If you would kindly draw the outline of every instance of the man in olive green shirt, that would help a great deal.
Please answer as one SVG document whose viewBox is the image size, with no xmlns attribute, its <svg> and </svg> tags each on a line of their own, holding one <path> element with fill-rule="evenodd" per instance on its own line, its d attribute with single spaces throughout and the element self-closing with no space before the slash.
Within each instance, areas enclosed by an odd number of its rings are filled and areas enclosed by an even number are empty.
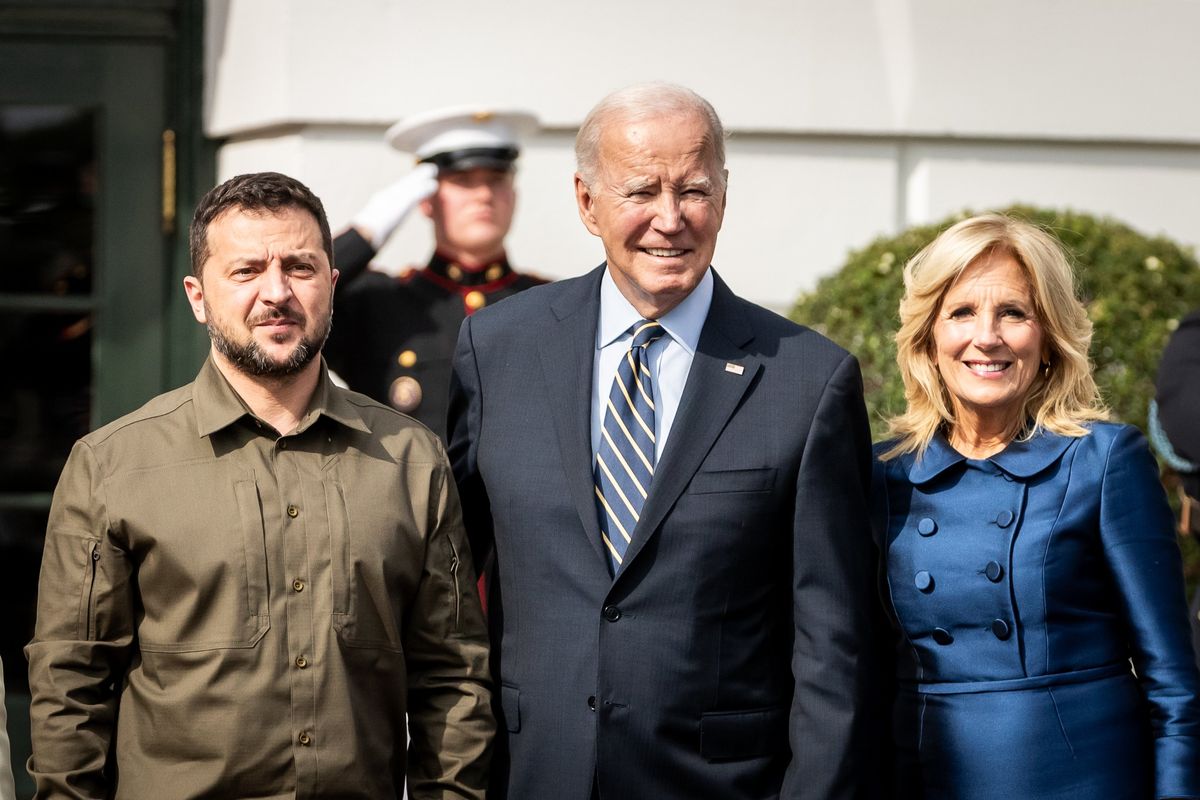
<svg viewBox="0 0 1200 800">
<path fill-rule="evenodd" d="M 486 637 L 455 488 L 440 440 L 424 427 L 385 406 L 332 385 L 319 354 L 330 327 L 332 290 L 336 280 L 329 227 L 319 200 L 299 182 L 273 172 L 235 177 L 205 195 L 191 224 L 192 274 L 184 283 L 196 319 L 208 327 L 213 350 L 194 383 L 163 395 L 76 443 L 54 495 L 42 568 L 35 639 L 29 645 L 34 753 L 30 763 L 41 797 L 196 798 L 397 798 L 407 785 L 410 798 L 483 798 L 492 735 Z"/>
</svg>

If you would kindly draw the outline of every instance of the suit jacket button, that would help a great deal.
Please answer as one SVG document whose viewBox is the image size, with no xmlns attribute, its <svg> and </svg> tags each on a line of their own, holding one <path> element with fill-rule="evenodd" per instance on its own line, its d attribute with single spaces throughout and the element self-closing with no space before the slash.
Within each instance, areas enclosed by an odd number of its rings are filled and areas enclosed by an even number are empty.
<svg viewBox="0 0 1200 800">
<path fill-rule="evenodd" d="M 1011 632 L 1011 628 L 1007 622 L 1001 619 L 995 619 L 991 624 L 991 629 L 994 635 L 1000 640 L 1006 640 L 1009 636 Z"/>
<path fill-rule="evenodd" d="M 927 592 L 932 591 L 934 581 L 930 573 L 924 569 L 915 574 L 914 582 L 917 589 L 923 592 Z"/>
<path fill-rule="evenodd" d="M 949 631 L 941 627 L 933 629 L 932 636 L 935 642 L 940 645 L 948 645 L 953 642 L 953 638 Z"/>
<path fill-rule="evenodd" d="M 621 609 L 614 605 L 608 605 L 603 608 L 602 615 L 604 619 L 610 622 L 614 622 L 620 619 L 622 615 Z"/>
<path fill-rule="evenodd" d="M 999 582 L 1003 576 L 1003 569 L 999 563 L 993 560 L 994 561 L 989 561 L 984 570 L 986 577 L 992 582 Z"/>
<path fill-rule="evenodd" d="M 588 707 L 591 711 L 595 711 L 596 707 L 596 698 L 594 695 L 587 698 L 587 703 Z"/>
<path fill-rule="evenodd" d="M 998 513 L 995 521 L 998 526 L 1002 528 L 1008 527 L 1014 521 L 1014 513 L 1006 509 Z"/>
<path fill-rule="evenodd" d="M 930 518 L 922 518 L 918 524 L 918 533 L 923 536 L 931 536 L 936 532 L 937 528 L 936 522 Z"/>
</svg>

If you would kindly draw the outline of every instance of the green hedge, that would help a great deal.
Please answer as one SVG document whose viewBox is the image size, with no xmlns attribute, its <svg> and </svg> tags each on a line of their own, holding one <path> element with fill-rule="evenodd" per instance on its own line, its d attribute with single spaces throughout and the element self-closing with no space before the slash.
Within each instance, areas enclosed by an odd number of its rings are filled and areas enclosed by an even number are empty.
<svg viewBox="0 0 1200 800">
<path fill-rule="evenodd" d="M 1148 237 L 1121 223 L 1081 213 L 1014 206 L 1000 211 L 1034 222 L 1058 236 L 1074 259 L 1081 293 L 1095 327 L 1092 353 L 1098 384 L 1115 417 L 1145 429 L 1148 404 L 1154 393 L 1154 377 L 1163 346 L 1183 315 L 1200 305 L 1200 266 L 1193 252 L 1163 237 Z M 902 270 L 905 263 L 941 231 L 971 214 L 965 211 L 938 224 L 911 228 L 895 237 L 880 237 L 862 249 L 851 253 L 840 271 L 820 281 L 816 290 L 799 298 L 790 317 L 819 330 L 857 355 L 862 366 L 868 408 L 876 438 L 883 436 L 885 418 L 903 409 L 903 387 L 895 362 L 894 334 L 898 327 L 898 305 L 903 291 Z M 1200 573 L 1200 545 L 1187 541 L 1189 572 Z"/>
</svg>

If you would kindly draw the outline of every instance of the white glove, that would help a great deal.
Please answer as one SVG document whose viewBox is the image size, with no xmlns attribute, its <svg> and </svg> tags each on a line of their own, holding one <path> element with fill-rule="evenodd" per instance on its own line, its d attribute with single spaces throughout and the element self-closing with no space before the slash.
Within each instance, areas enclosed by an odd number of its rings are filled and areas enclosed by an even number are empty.
<svg viewBox="0 0 1200 800">
<path fill-rule="evenodd" d="M 379 250 L 397 227 L 401 224 L 414 207 L 437 190 L 438 167 L 431 163 L 421 163 L 400 180 L 372 195 L 365 206 L 352 218 L 351 223 L 364 237 L 369 238 L 374 249 Z"/>
</svg>

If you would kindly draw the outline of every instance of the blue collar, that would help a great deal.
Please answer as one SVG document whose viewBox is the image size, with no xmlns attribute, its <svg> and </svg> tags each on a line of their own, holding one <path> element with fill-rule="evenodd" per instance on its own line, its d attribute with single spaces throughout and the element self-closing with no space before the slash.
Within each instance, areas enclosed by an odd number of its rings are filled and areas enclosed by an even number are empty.
<svg viewBox="0 0 1200 800">
<path fill-rule="evenodd" d="M 1004 472 L 1015 478 L 1028 479 L 1044 470 L 1057 461 L 1076 439 L 1042 430 L 1028 440 L 1013 441 L 1003 450 L 986 459 Z M 950 468 L 968 459 L 951 446 L 940 431 L 934 437 L 920 459 L 910 452 L 899 458 L 906 468 L 910 482 L 916 485 L 931 481 Z"/>
</svg>

